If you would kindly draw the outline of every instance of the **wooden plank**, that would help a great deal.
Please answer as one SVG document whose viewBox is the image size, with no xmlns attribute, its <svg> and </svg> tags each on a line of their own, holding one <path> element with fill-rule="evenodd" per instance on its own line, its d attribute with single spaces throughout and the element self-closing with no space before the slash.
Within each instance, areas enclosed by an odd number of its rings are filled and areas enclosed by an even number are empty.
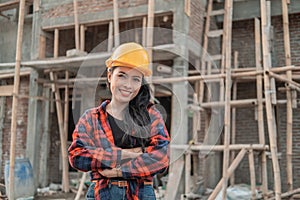
<svg viewBox="0 0 300 200">
<path fill-rule="evenodd" d="M 9 199 L 14 199 L 15 193 L 14 189 L 15 177 L 14 171 L 15 167 L 15 156 L 16 136 L 17 120 L 18 104 L 18 100 L 17 95 L 19 94 L 20 76 L 20 71 L 22 55 L 22 51 L 23 31 L 24 24 L 25 8 L 25 0 L 20 0 L 19 9 L 18 29 L 17 33 L 16 50 L 16 54 L 15 58 L 16 62 L 14 78 L 14 82 L 13 93 L 14 93 L 12 103 L 11 129 L 10 148 L 10 160 L 9 175 L 10 173 L 9 180 L 9 188 L 8 195 Z"/>
<path fill-rule="evenodd" d="M 114 21 L 113 19 L 114 25 L 114 46 L 116 47 L 120 45 L 120 41 L 119 28 L 119 21 L 118 6 L 118 0 L 113 0 L 113 7 Z"/>
<path fill-rule="evenodd" d="M 0 97 L 7 96 L 11 96 L 13 95 L 14 85 L 3 85 L 5 86 L 0 86 Z"/>
<path fill-rule="evenodd" d="M 277 154 L 276 128 L 274 110 L 272 103 L 271 92 L 272 90 L 270 78 L 265 72 L 264 74 L 264 90 L 266 102 L 266 109 L 267 117 L 268 131 L 272 161 L 274 176 L 275 194 L 276 200 L 281 200 L 281 181 L 279 164 Z M 268 19 L 270 14 L 268 11 L 270 6 L 270 1 L 267 6 L 266 0 L 260 0 L 261 14 L 262 39 L 263 59 L 263 66 L 266 71 L 271 67 L 271 56 L 269 50 L 269 28 L 270 23 L 268 23 Z"/>
<path fill-rule="evenodd" d="M 256 78 L 257 104 L 257 115 L 258 127 L 259 143 L 261 144 L 265 144 L 265 133 L 264 126 L 263 105 L 263 78 L 262 74 L 258 74 Z M 256 67 L 257 71 L 263 70 L 262 69 L 262 65 L 261 60 L 262 62 L 261 53 L 261 38 L 260 33 L 261 35 L 260 20 L 257 18 L 255 18 L 255 55 Z M 266 199 L 268 194 L 268 189 L 267 168 L 267 161 L 265 152 L 262 152 L 261 157 L 261 173 L 262 191 L 264 199 Z"/>
</svg>

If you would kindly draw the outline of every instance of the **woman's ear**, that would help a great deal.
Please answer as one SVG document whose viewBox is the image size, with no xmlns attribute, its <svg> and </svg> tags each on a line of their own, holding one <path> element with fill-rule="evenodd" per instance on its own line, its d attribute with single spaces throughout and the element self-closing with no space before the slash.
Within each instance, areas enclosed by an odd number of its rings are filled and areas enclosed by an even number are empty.
<svg viewBox="0 0 300 200">
<path fill-rule="evenodd" d="M 107 70 L 107 79 L 110 84 L 111 81 L 111 77 L 112 75 L 111 70 Z"/>
</svg>

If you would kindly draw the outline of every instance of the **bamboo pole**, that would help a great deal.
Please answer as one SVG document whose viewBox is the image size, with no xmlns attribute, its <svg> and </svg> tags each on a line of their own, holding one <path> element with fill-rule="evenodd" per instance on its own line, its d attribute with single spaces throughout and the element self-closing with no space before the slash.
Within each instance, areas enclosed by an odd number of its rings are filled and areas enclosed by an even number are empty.
<svg viewBox="0 0 300 200">
<path fill-rule="evenodd" d="M 248 160 L 249 158 L 249 168 L 250 174 L 251 190 L 251 199 L 254 200 L 256 199 L 256 184 L 255 171 L 255 167 L 254 158 L 253 149 L 249 149 Z"/>
<path fill-rule="evenodd" d="M 228 170 L 230 155 L 229 144 L 230 146 L 230 131 L 231 109 L 230 103 L 231 99 L 231 44 L 232 14 L 233 0 L 225 0 L 225 10 L 224 21 L 223 44 L 223 48 L 225 51 L 225 69 L 226 73 L 225 84 L 225 100 L 224 133 L 224 144 L 225 148 L 223 154 L 223 180 L 224 178 L 222 189 L 223 187 L 223 196 L 222 194 L 223 199 L 226 199 L 226 192 L 228 180 L 229 177 Z"/>
<path fill-rule="evenodd" d="M 84 181 L 85 183 L 87 173 L 85 171 L 82 175 L 82 179 L 81 177 L 79 188 L 77 192 L 76 196 L 74 200 L 79 200 L 84 186 Z"/>
<path fill-rule="evenodd" d="M 232 163 L 227 170 L 227 174 L 230 176 L 235 170 L 238 166 L 239 164 L 242 160 L 245 155 L 246 152 L 248 152 L 244 149 L 241 149 L 240 151 L 233 162 Z M 217 185 L 214 190 L 209 197 L 208 200 L 212 200 L 216 199 L 216 197 L 222 188 L 222 187 L 224 183 L 225 181 L 226 183 L 226 179 L 222 178 Z"/>
<path fill-rule="evenodd" d="M 272 101 L 270 92 L 271 92 L 272 87 L 271 89 L 270 78 L 266 75 L 268 74 L 264 73 L 264 84 L 266 104 L 266 108 L 268 127 L 271 154 L 274 174 L 275 194 L 276 200 L 280 200 L 281 199 L 280 194 L 281 196 L 281 181 L 279 164 L 277 156 L 276 130 L 276 126 L 274 116 L 275 118 L 274 111 L 272 105 Z M 263 66 L 265 71 L 267 71 L 271 66 L 271 58 L 269 50 L 269 40 L 268 38 L 269 34 L 267 18 L 267 15 L 270 15 L 270 13 L 266 13 L 267 11 L 267 4 L 266 0 L 262 0 L 260 1 L 261 9 L 261 15 L 262 37 L 263 60 Z"/>
<path fill-rule="evenodd" d="M 116 47 L 120 45 L 120 41 L 119 28 L 119 22 L 118 7 L 118 0 L 113 0 L 113 7 L 114 21 L 113 19 L 114 23 L 114 46 Z"/>
<path fill-rule="evenodd" d="M 270 75 L 271 77 L 275 77 L 274 78 L 287 83 L 289 87 L 290 86 L 291 86 L 297 90 L 300 91 L 300 84 L 289 79 L 284 77 L 285 76 L 279 75 L 278 75 L 270 71 L 266 71 L 266 74 Z"/>
<path fill-rule="evenodd" d="M 62 106 L 60 102 L 61 101 L 61 97 L 58 89 L 56 85 L 57 84 L 52 84 L 52 89 L 55 95 L 55 99 L 58 122 L 59 127 L 60 139 L 61 143 L 62 163 L 63 169 L 62 183 L 63 191 L 65 192 L 69 192 L 69 182 L 68 163 L 68 159 L 66 141 L 66 135 L 64 127 L 64 123 Z M 58 29 L 55 29 L 54 46 L 54 56 L 56 59 L 58 55 L 59 43 L 59 33 Z M 51 70 L 50 75 L 50 80 L 52 81 L 56 81 L 57 79 L 57 74 L 55 74 Z"/>
<path fill-rule="evenodd" d="M 286 107 L 287 111 L 286 114 L 287 118 L 286 127 L 286 154 L 287 164 L 286 168 L 287 174 L 287 183 L 288 191 L 292 191 L 293 189 L 293 175 L 292 162 L 293 136 L 293 119 L 292 98 L 292 93 L 289 87 L 287 87 L 286 95 L 287 97 L 287 102 Z M 287 0 L 282 0 L 282 9 L 283 25 L 284 37 L 285 59 L 285 64 L 287 65 L 291 65 L 291 58 L 290 39 L 289 26 L 288 5 L 287 6 L 288 2 Z M 292 79 L 292 74 L 291 70 L 287 70 L 286 73 L 287 79 L 291 81 Z"/>
<path fill-rule="evenodd" d="M 281 198 L 285 198 L 293 195 L 296 194 L 300 193 L 300 188 L 299 188 L 292 190 L 285 193 L 282 193 Z M 276 198 L 273 197 L 271 198 L 267 199 L 269 200 L 273 200 Z"/>
<path fill-rule="evenodd" d="M 14 192 L 14 180 L 15 176 L 14 172 L 15 164 L 15 155 L 16 137 L 17 121 L 18 99 L 16 95 L 20 94 L 19 93 L 20 77 L 20 69 L 22 56 L 22 52 L 23 30 L 24 25 L 25 5 L 25 0 L 20 0 L 19 7 L 19 11 L 18 30 L 17 34 L 16 51 L 16 58 L 15 56 L 16 62 L 14 78 L 14 83 L 13 94 L 14 92 L 12 103 L 12 107 L 11 128 L 10 149 L 10 158 L 9 179 L 9 195 L 8 193 L 9 199 L 14 199 L 15 190 Z"/>
<path fill-rule="evenodd" d="M 75 32 L 75 47 L 78 51 L 80 48 L 80 44 L 79 29 L 80 27 L 79 26 L 78 11 L 78 7 L 77 0 L 73 0 L 74 16 Z"/>
<path fill-rule="evenodd" d="M 197 145 L 177 145 L 173 144 L 169 147 L 171 147 L 171 149 L 185 149 L 185 150 L 189 149 L 195 151 L 223 151 L 225 147 L 224 145 L 205 145 L 201 144 Z M 262 151 L 269 150 L 269 146 L 268 145 L 258 144 L 232 144 L 228 146 L 231 151 L 236 151 L 238 150 L 245 149 L 247 150 L 252 149 L 256 151 Z"/>
<path fill-rule="evenodd" d="M 232 136 L 231 140 L 231 144 L 235 144 L 236 142 L 236 109 L 234 106 L 232 109 L 231 124 L 232 122 L 231 131 Z M 233 90 L 232 99 L 235 100 L 237 99 L 237 83 L 238 82 L 234 81 L 233 86 Z M 234 67 L 235 69 L 238 68 L 238 53 L 236 50 L 234 53 Z M 230 185 L 234 185 L 235 181 L 235 177 L 234 173 L 233 173 L 230 178 Z M 231 153 L 231 159 L 230 157 L 231 162 L 233 161 L 235 156 L 235 152 L 233 150 Z"/>
<path fill-rule="evenodd" d="M 212 8 L 213 0 L 209 0 L 207 3 L 207 8 L 205 24 L 204 35 L 203 47 L 202 51 L 201 62 L 201 75 L 204 75 L 207 69 L 206 68 L 206 61 L 208 45 L 208 37 L 207 35 L 209 31 L 210 27 L 210 14 L 212 10 Z M 204 98 L 204 82 L 202 81 L 200 81 L 199 92 L 199 98 L 198 98 L 200 103 L 202 103 Z"/>
<path fill-rule="evenodd" d="M 263 86 L 262 82 L 263 76 L 260 74 L 258 74 L 256 79 L 257 101 L 257 113 L 258 127 L 259 143 L 261 144 L 265 144 L 264 120 L 263 111 Z M 257 71 L 258 71 L 262 70 L 262 66 L 261 61 L 262 61 L 261 54 L 261 38 L 260 33 L 261 35 L 260 20 L 257 18 L 255 18 L 255 51 L 256 67 Z M 266 153 L 263 151 L 261 155 L 261 163 L 262 189 L 264 199 L 268 198 L 267 197 L 268 189 L 267 168 L 267 162 Z"/>
</svg>

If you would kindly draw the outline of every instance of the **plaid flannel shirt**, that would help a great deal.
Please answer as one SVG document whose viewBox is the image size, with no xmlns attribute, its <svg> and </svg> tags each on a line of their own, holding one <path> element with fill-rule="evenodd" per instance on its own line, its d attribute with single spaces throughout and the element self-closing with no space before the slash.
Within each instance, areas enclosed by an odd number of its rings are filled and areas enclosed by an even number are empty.
<svg viewBox="0 0 300 200">
<path fill-rule="evenodd" d="M 152 177 L 156 174 L 166 169 L 169 163 L 169 144 L 170 140 L 169 135 L 159 111 L 152 106 L 148 109 L 151 121 L 150 142 L 149 146 L 147 146 L 145 153 L 125 163 L 121 163 L 121 148 L 115 146 L 112 131 L 108 122 L 108 118 L 106 110 L 109 101 L 104 101 L 100 106 L 86 111 L 79 120 L 73 133 L 73 140 L 71 145 L 68 150 L 69 152 L 69 162 L 73 168 L 86 172 L 91 171 L 91 178 L 93 181 L 97 180 L 95 186 L 95 200 L 108 200 L 110 197 L 108 186 L 109 182 L 109 178 L 101 176 L 98 170 L 110 169 L 119 167 L 122 172 L 123 178 L 127 179 L 129 184 L 127 195 L 127 199 L 138 199 L 139 188 L 143 186 L 143 181 L 152 181 Z"/>
</svg>

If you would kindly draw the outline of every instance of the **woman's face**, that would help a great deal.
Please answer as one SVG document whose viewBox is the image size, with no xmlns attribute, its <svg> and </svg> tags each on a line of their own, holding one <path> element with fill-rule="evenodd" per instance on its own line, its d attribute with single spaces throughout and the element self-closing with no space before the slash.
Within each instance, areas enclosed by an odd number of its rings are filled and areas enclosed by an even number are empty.
<svg viewBox="0 0 300 200">
<path fill-rule="evenodd" d="M 108 72 L 108 81 L 110 84 L 110 88 L 112 95 L 112 100 L 114 101 L 122 104 L 127 103 L 135 97 L 138 93 L 141 87 L 143 74 L 139 71 L 135 69 L 124 67 L 117 67 L 112 71 L 114 72 Z"/>
</svg>

